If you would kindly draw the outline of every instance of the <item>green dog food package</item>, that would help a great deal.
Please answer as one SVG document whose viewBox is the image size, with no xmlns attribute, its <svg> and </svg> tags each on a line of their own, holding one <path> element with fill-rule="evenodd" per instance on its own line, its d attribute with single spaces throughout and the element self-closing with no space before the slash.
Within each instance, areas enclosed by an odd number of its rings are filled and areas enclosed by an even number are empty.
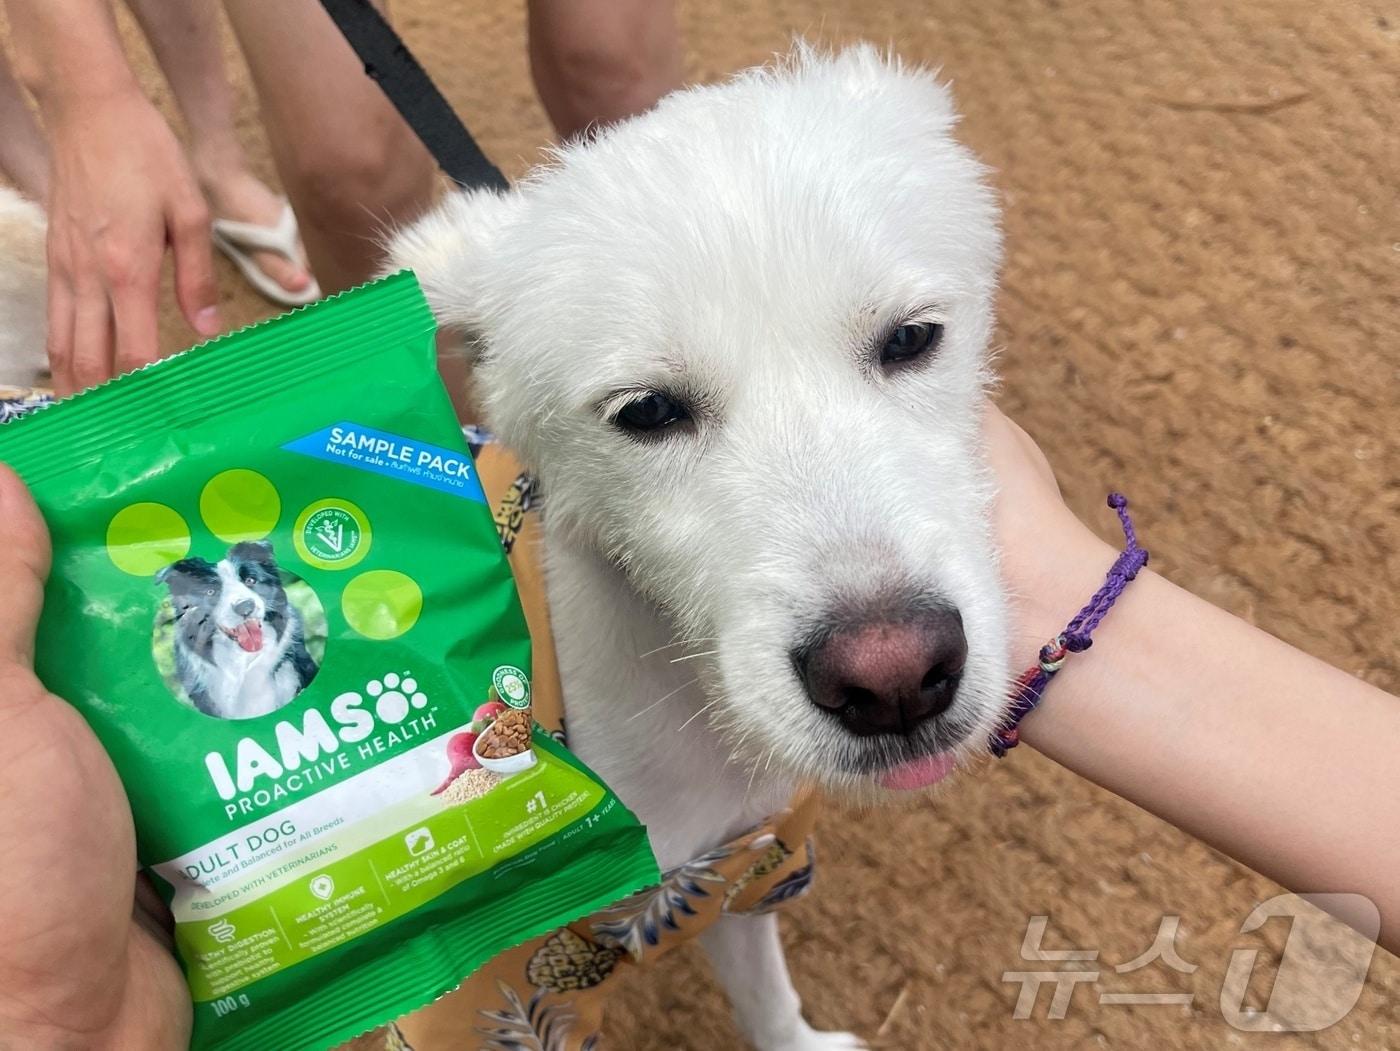
<svg viewBox="0 0 1400 1051">
<path fill-rule="evenodd" d="M 78 707 L 113 758 L 134 811 L 139 859 L 169 903 L 194 1005 L 194 1048 L 259 1051 L 327 1048 L 440 997 L 495 954 L 613 902 L 658 878 L 643 828 L 594 775 L 530 720 L 530 644 L 518 597 L 471 459 L 435 369 L 434 324 L 414 277 L 406 272 L 198 347 L 0 428 L 0 456 L 27 481 L 53 532 L 54 560 L 39 637 L 37 668 L 46 686 Z"/>
</svg>

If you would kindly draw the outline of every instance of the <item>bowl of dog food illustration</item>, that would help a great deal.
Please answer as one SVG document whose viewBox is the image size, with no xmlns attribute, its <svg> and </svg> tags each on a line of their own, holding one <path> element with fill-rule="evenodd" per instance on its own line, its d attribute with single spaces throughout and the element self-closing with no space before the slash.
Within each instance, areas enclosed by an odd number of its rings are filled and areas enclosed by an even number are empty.
<svg viewBox="0 0 1400 1051">
<path fill-rule="evenodd" d="M 449 738 L 447 746 L 448 775 L 431 794 L 439 797 L 448 805 L 457 805 L 485 795 L 509 775 L 530 768 L 536 761 L 531 742 L 531 715 L 529 710 L 517 711 L 496 700 L 490 700 L 478 708 L 469 727 Z M 508 715 L 498 733 L 496 724 Z"/>
<path fill-rule="evenodd" d="M 473 755 L 484 769 L 503 775 L 518 773 L 535 765 L 536 759 L 531 740 L 532 718 L 529 709 L 519 710 L 500 705 L 501 710 L 492 716 L 490 724 L 478 736 L 473 745 Z"/>
</svg>

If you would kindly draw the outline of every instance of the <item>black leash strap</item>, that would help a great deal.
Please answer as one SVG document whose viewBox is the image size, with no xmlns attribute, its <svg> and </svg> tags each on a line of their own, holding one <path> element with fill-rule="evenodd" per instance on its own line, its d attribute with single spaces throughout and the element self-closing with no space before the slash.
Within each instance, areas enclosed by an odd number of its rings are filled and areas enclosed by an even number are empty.
<svg viewBox="0 0 1400 1051">
<path fill-rule="evenodd" d="M 363 63 L 366 74 L 374 80 L 447 175 L 461 187 L 507 190 L 509 183 L 500 170 L 492 164 L 397 32 L 368 0 L 321 0 L 322 4 Z"/>
</svg>

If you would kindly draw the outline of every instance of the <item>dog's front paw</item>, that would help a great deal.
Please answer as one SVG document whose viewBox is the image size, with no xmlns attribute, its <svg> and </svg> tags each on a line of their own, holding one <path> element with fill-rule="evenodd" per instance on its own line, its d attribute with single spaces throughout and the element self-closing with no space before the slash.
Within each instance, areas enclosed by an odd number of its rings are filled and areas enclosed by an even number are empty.
<svg viewBox="0 0 1400 1051">
<path fill-rule="evenodd" d="M 803 1030 L 790 1038 L 760 1046 L 759 1051 L 867 1051 L 868 1045 L 856 1035 L 846 1032 L 820 1031 L 804 1026 Z"/>
</svg>

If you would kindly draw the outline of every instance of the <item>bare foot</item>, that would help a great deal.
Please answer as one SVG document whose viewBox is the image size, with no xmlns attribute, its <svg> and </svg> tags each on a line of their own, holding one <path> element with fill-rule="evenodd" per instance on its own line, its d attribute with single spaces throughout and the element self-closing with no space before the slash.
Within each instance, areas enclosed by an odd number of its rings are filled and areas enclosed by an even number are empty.
<svg viewBox="0 0 1400 1051">
<path fill-rule="evenodd" d="M 201 184 L 214 217 L 252 223 L 261 226 L 274 226 L 281 217 L 284 201 L 247 170 L 230 172 L 226 169 L 210 175 L 200 172 Z M 272 251 L 251 251 L 251 255 L 260 269 L 291 294 L 307 289 L 312 279 L 305 261 L 304 249 L 299 246 L 300 260 L 295 263 Z"/>
</svg>

